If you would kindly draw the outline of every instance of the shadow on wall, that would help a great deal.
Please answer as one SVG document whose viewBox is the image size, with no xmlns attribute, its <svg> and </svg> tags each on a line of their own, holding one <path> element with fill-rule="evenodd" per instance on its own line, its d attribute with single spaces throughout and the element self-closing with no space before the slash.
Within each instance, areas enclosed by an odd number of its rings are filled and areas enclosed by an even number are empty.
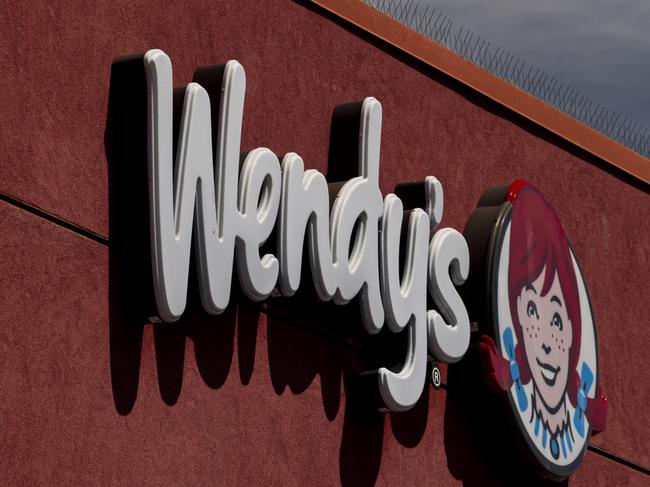
<svg viewBox="0 0 650 487">
<path fill-rule="evenodd" d="M 491 485 L 522 486 L 559 486 L 568 485 L 568 480 L 558 482 L 542 478 L 534 473 L 534 466 L 524 454 L 524 447 L 514 441 L 506 413 L 507 409 L 501 402 L 501 398 L 491 394 L 482 378 L 480 362 L 477 348 L 473 343 L 463 360 L 448 367 L 444 425 L 444 443 L 450 473 L 468 487 Z"/>
<path fill-rule="evenodd" d="M 236 338 L 240 380 L 243 387 L 250 382 L 254 369 L 258 329 L 262 313 L 266 316 L 268 361 L 272 386 L 278 396 L 288 388 L 295 394 L 301 394 L 320 376 L 323 410 L 329 421 L 339 414 L 342 384 L 346 397 L 339 459 L 341 484 L 346 485 L 374 485 L 380 471 L 386 418 L 377 408 L 379 402 L 374 371 L 389 362 L 399 367 L 406 347 L 405 335 L 386 332 L 371 337 L 363 330 L 357 304 L 339 307 L 319 302 L 310 285 L 309 267 L 305 262 L 301 288 L 293 298 L 272 298 L 262 305 L 245 300 L 234 280 L 230 307 L 220 316 L 209 316 L 203 312 L 198 298 L 196 272 L 192 255 L 188 308 L 180 322 L 172 326 L 155 325 L 153 331 L 160 396 L 167 405 L 174 405 L 181 394 L 187 338 L 193 342 L 194 360 L 205 384 L 212 389 L 219 389 L 229 376 Z M 112 65 L 105 142 L 109 173 L 109 337 L 111 382 L 115 407 L 119 414 L 128 415 L 134 406 L 138 391 L 143 331 L 156 313 L 151 278 L 149 239 L 146 108 L 146 79 L 141 54 L 117 59 Z M 492 424 L 491 410 L 477 407 L 484 398 L 470 395 L 481 391 L 481 384 L 466 381 L 472 374 L 459 373 L 459 369 L 451 367 L 445 415 L 445 445 L 450 473 L 466 485 L 486 485 L 492 478 L 494 484 L 542 482 L 522 469 L 517 453 L 505 451 L 506 435 Z M 328 181 L 342 181 L 356 175 L 349 172 L 356 167 L 349 154 L 356 154 L 356 140 L 344 137 L 357 131 L 347 129 L 333 116 L 330 141 Z M 425 393 L 411 412 L 390 415 L 391 432 L 402 446 L 412 448 L 420 443 L 428 422 L 429 395 Z M 183 91 L 174 90 L 175 140 L 178 133 Z M 498 473 L 514 466 L 517 476 L 505 478 Z"/>
</svg>

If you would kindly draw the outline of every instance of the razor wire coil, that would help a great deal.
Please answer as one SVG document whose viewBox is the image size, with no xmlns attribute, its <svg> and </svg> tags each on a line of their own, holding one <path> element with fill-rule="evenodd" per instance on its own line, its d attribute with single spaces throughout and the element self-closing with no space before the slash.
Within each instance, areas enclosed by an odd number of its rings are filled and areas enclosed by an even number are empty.
<svg viewBox="0 0 650 487">
<path fill-rule="evenodd" d="M 506 81 L 643 156 L 650 159 L 650 134 L 647 128 L 596 102 L 584 94 L 501 48 L 492 44 L 464 27 L 456 24 L 450 18 L 429 5 L 424 6 L 415 0 L 363 0 L 366 4 L 394 19 L 454 53 Z"/>
</svg>

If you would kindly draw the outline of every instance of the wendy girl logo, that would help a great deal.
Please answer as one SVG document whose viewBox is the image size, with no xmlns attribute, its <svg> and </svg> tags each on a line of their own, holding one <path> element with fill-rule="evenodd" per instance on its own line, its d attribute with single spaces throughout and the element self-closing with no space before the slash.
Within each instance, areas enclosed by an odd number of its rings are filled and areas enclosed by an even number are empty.
<svg viewBox="0 0 650 487">
<path fill-rule="evenodd" d="M 582 461 L 591 433 L 604 430 L 607 401 L 598 388 L 598 365 L 597 342 L 593 315 L 585 282 L 573 251 L 555 210 L 534 185 L 526 181 L 517 181 L 508 187 L 492 188 L 484 194 L 465 231 L 472 255 L 472 265 L 482 257 L 485 304 L 482 303 L 484 322 L 479 324 L 483 334 L 479 344 L 481 361 L 489 387 L 501 395 L 511 413 L 513 428 L 525 445 L 530 457 L 545 476 L 560 479 L 572 474 Z"/>
</svg>

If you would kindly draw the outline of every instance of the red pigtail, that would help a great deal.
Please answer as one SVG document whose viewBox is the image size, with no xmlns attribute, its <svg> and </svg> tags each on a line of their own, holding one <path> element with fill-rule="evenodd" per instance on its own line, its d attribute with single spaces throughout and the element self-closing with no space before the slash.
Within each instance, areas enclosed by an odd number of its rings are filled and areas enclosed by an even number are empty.
<svg viewBox="0 0 650 487">
<path fill-rule="evenodd" d="M 593 434 L 599 433 L 605 430 L 606 419 L 608 407 L 608 398 L 602 392 L 601 388 L 598 386 L 598 393 L 596 398 L 588 398 L 587 403 L 587 416 L 589 419 Z"/>
<path fill-rule="evenodd" d="M 510 371 L 510 366 L 509 361 L 502 356 L 498 351 L 493 338 L 487 335 L 483 335 L 480 339 L 479 345 L 479 354 L 484 374 L 484 379 L 490 390 L 494 393 L 498 393 L 509 390 L 513 383 Z"/>
</svg>

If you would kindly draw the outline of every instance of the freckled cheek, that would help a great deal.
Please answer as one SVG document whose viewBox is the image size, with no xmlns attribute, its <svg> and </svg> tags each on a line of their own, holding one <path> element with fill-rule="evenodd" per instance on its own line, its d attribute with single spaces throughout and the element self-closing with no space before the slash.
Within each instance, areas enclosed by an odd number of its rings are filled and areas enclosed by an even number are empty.
<svg viewBox="0 0 650 487">
<path fill-rule="evenodd" d="M 524 334 L 528 336 L 530 338 L 532 338 L 533 335 L 532 330 L 532 326 L 528 323 L 526 322 L 523 327 L 524 331 Z"/>
<path fill-rule="evenodd" d="M 566 335 L 563 329 L 560 335 L 560 340 L 557 345 L 558 351 L 561 355 L 563 359 L 568 360 L 569 348 L 568 343 L 570 343 L 571 337 Z"/>
</svg>

